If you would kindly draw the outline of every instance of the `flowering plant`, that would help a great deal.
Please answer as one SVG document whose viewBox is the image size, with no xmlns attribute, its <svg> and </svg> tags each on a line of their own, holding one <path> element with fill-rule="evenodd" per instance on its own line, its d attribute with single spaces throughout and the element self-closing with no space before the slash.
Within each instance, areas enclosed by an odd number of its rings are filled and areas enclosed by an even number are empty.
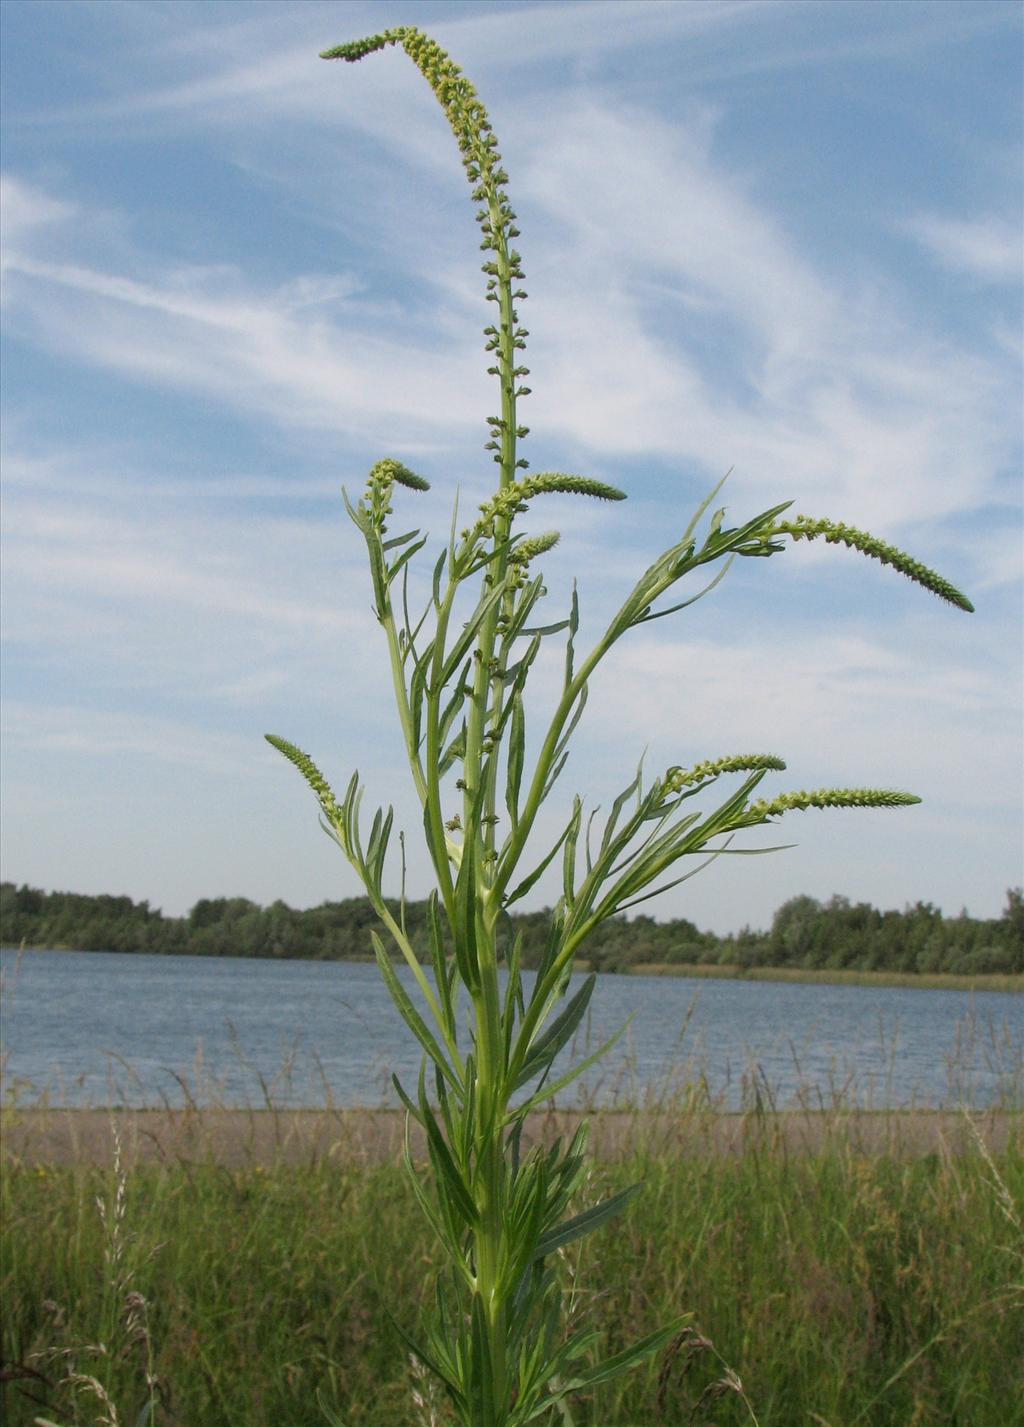
<svg viewBox="0 0 1024 1427">
<path fill-rule="evenodd" d="M 682 1329 L 682 1317 L 603 1361 L 593 1332 L 566 1328 L 555 1251 L 591 1233 L 624 1208 L 635 1188 L 580 1209 L 574 1202 L 584 1174 L 585 1124 L 566 1145 L 525 1150 L 525 1118 L 584 1071 L 605 1048 L 563 1072 L 555 1064 L 588 1010 L 595 977 L 570 987 L 574 957 L 598 925 L 694 875 L 693 858 L 715 858 L 731 835 L 806 807 L 895 807 L 919 801 L 908 792 L 839 788 L 754 797 L 765 775 L 785 768 L 781 759 L 766 753 L 730 755 L 631 779 L 598 827 L 578 796 L 558 837 L 538 852 L 531 841 L 540 811 L 564 767 L 597 665 L 630 630 L 688 607 L 720 581 L 734 557 L 773 557 L 790 541 L 820 539 L 858 549 L 966 611 L 972 606 L 951 584 L 893 547 L 843 523 L 786 516 L 788 501 L 730 527 L 711 493 L 675 542 L 644 571 L 593 648 L 577 652 L 579 613 L 575 593 L 566 619 L 538 625 L 536 612 L 546 592 L 537 564 L 559 536 L 526 534 L 519 520 L 533 502 L 551 491 L 616 502 L 624 493 L 599 481 L 558 471 L 527 475 L 517 406 L 529 393 L 521 355 L 528 334 L 519 319 L 523 272 L 506 175 L 486 111 L 460 67 L 428 36 L 405 26 L 324 53 L 352 63 L 388 46 L 401 46 L 430 84 L 457 139 L 481 226 L 487 297 L 497 310 L 484 334 L 501 410 L 487 420 L 498 485 L 473 522 L 452 534 L 434 563 L 430 601 L 416 618 L 409 610 L 408 571 L 428 537 L 388 532 L 393 501 L 428 484 L 396 459 L 378 460 L 357 503 L 345 506 L 366 543 L 376 616 L 388 647 L 398 713 L 436 885 L 428 904 L 430 960 L 422 964 L 406 931 L 403 900 L 396 913 L 383 891 L 394 813 L 378 808 L 365 838 L 358 773 L 339 799 L 308 755 L 279 737 L 267 737 L 301 772 L 319 800 L 323 826 L 355 868 L 389 939 L 411 972 L 417 991 L 407 990 L 380 935 L 371 934 L 379 968 L 395 1004 L 424 1053 L 417 1088 L 395 1084 L 410 1118 L 424 1131 L 433 1176 L 425 1188 L 407 1156 L 415 1196 L 447 1254 L 448 1269 L 438 1282 L 436 1316 L 425 1340 L 409 1346 L 444 1387 L 458 1422 L 468 1427 L 515 1427 L 549 1417 L 568 1395 L 585 1392 L 657 1351 Z M 560 860 L 562 887 L 535 979 L 526 981 L 507 912 Z M 562 637 L 565 651 L 562 689 L 533 758 L 527 757 L 527 681 L 543 645 Z M 711 581 L 684 599 L 666 599 L 685 578 L 714 565 Z M 739 779 L 709 810 L 699 802 L 728 777 Z M 469 618 L 455 618 L 457 598 L 471 590 Z"/>
</svg>

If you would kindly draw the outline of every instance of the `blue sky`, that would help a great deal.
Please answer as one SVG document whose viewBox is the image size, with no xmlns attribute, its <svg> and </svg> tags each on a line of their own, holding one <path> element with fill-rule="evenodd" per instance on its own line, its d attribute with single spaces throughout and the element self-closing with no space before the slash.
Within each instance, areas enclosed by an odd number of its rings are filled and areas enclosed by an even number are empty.
<svg viewBox="0 0 1024 1427">
<path fill-rule="evenodd" d="M 485 416 L 494 408 L 479 332 L 487 320 L 472 209 L 451 135 L 426 85 L 399 50 L 348 67 L 321 62 L 319 49 L 399 23 L 418 23 L 463 65 L 489 108 L 510 174 L 529 295 L 531 465 L 611 479 L 631 495 L 616 509 L 552 501 L 535 520 L 564 534 L 545 567 L 555 619 L 576 576 L 591 633 L 728 467 L 727 504 L 738 517 L 790 498 L 798 511 L 848 520 L 908 549 L 971 594 L 978 612 L 969 618 L 855 554 L 799 548 L 736 568 L 712 597 L 622 646 L 596 684 L 562 792 L 608 805 L 646 748 L 651 767 L 758 748 L 788 759 L 773 789 L 838 785 L 907 787 L 925 800 L 909 811 L 791 815 L 778 839 L 799 845 L 769 858 L 723 859 L 651 909 L 723 931 L 767 923 L 780 902 L 800 892 L 996 915 L 1021 866 L 1021 13 L 1017 4 L 690 0 L 686 3 L 229 3 L 9 0 L 4 5 L 4 876 L 49 888 L 125 893 L 178 913 L 204 895 L 307 904 L 358 892 L 297 778 L 261 740 L 265 729 L 293 738 L 342 783 L 354 766 L 416 833 L 358 539 L 339 502 L 382 454 L 398 455 L 434 484 L 410 518 L 443 535 L 456 488 L 469 506 L 488 493 Z M 554 667 L 538 670 L 537 710 L 553 690 Z M 411 855 L 410 891 L 425 891 L 424 859 Z"/>
</svg>

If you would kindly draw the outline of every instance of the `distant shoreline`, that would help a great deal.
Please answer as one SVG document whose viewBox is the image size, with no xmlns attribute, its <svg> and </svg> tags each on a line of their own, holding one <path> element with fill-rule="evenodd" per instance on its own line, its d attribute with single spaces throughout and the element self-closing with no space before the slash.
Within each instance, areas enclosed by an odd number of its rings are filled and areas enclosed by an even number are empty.
<svg viewBox="0 0 1024 1427">
<path fill-rule="evenodd" d="M 803 983 L 968 991 L 983 991 L 1016 994 L 1024 993 L 1024 975 L 996 973 L 968 974 L 886 971 L 809 969 L 786 967 L 766 967 L 712 966 L 705 964 L 681 965 L 637 964 L 628 973 L 652 976 L 681 976 L 696 979 L 728 979 Z"/>
<path fill-rule="evenodd" d="M 862 987 L 897 988 L 1024 994 L 1024 975 L 999 973 L 969 974 L 856 970 L 852 969 L 809 969 L 784 966 L 743 967 L 731 964 L 691 963 L 637 963 L 619 971 L 597 969 L 600 976 L 637 975 L 678 978 L 783 982 L 803 984 L 849 985 Z M 373 957 L 324 958 L 248 956 L 243 953 L 233 953 L 240 959 L 259 961 L 331 961 L 337 964 L 373 964 Z M 66 946 L 26 946 L 0 945 L 0 951 L 14 953 L 76 952 L 85 955 L 105 954 Z M 585 957 L 576 960 L 576 970 L 586 973 L 592 969 Z M 196 956 L 202 960 L 220 960 L 221 956 Z M 167 953 L 115 953 L 134 955 L 163 955 Z M 179 955 L 197 955 L 185 952 Z"/>
</svg>

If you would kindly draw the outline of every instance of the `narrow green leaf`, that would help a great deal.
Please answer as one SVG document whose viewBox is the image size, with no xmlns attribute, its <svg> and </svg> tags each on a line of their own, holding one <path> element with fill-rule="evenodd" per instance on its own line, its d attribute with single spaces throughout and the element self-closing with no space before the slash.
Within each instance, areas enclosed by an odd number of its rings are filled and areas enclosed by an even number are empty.
<svg viewBox="0 0 1024 1427">
<path fill-rule="evenodd" d="M 455 1396 L 458 1402 L 464 1403 L 465 1399 L 461 1386 L 450 1371 L 446 1371 L 437 1358 L 428 1353 L 417 1340 L 412 1337 L 398 1322 L 386 1305 L 381 1305 L 388 1319 L 411 1353 L 442 1381 Z"/>
<path fill-rule="evenodd" d="M 574 797 L 573 812 L 566 835 L 563 856 L 563 887 L 566 906 L 571 909 L 574 901 L 575 883 L 576 849 L 581 825 L 582 805 L 580 798 Z"/>
<path fill-rule="evenodd" d="M 430 942 L 435 985 L 449 1040 L 455 1041 L 455 1012 L 452 994 L 452 980 L 447 963 L 446 952 L 438 907 L 438 895 L 435 889 L 427 898 L 426 919 Z"/>
<path fill-rule="evenodd" d="M 459 1081 L 444 1052 L 417 1010 L 399 979 L 389 959 L 379 936 L 375 931 L 371 931 L 371 938 L 379 969 L 386 986 L 400 1014 L 430 1058 L 439 1068 L 453 1088 L 459 1089 Z"/>
<path fill-rule="evenodd" d="M 389 586 L 393 584 L 398 575 L 407 567 L 408 563 L 427 543 L 427 537 L 425 536 L 403 552 L 398 559 L 386 568 L 386 581 Z"/>
<path fill-rule="evenodd" d="M 386 552 L 400 547 L 415 539 L 421 532 L 417 529 L 392 538 L 382 542 L 381 549 Z M 426 540 L 420 542 L 421 546 Z"/>
<path fill-rule="evenodd" d="M 512 695 L 511 706 L 511 722 L 508 751 L 505 801 L 513 827 L 517 824 L 519 800 L 524 762 L 525 738 L 525 716 L 522 697 L 517 689 Z"/>
<path fill-rule="evenodd" d="M 409 1115 L 418 1123 L 422 1123 L 419 1110 L 409 1096 L 397 1075 L 392 1073 L 391 1082 L 403 1106 Z"/>
<path fill-rule="evenodd" d="M 714 578 L 699 591 L 690 597 L 671 606 L 652 612 L 646 612 L 638 616 L 632 623 L 636 626 L 662 618 L 680 611 L 694 604 L 711 592 L 724 580 L 731 567 L 731 560 L 726 562 Z"/>
<path fill-rule="evenodd" d="M 523 1114 L 529 1112 L 564 1088 L 575 1080 L 611 1050 L 623 1036 L 629 1024 L 628 1020 L 614 1035 L 593 1053 L 571 1068 L 568 1072 L 553 1083 L 545 1085 L 532 1095 L 524 1104 L 517 1107 L 516 1114 Z"/>
<path fill-rule="evenodd" d="M 480 975 L 476 934 L 477 890 L 475 837 L 470 829 L 463 841 L 462 856 L 455 887 L 456 921 L 452 928 L 455 954 L 462 979 L 470 993 L 475 995 L 480 986 Z"/>
<path fill-rule="evenodd" d="M 528 1050 L 512 1086 L 513 1090 L 519 1089 L 523 1084 L 547 1068 L 571 1038 L 587 1011 L 596 981 L 596 974 L 590 974 L 560 1014 Z M 519 1058 L 518 1049 L 513 1066 Z"/>
<path fill-rule="evenodd" d="M 475 1427 L 497 1427 L 500 1422 L 497 1412 L 505 1413 L 505 1405 L 495 1401 L 493 1368 L 485 1313 L 479 1294 L 474 1294 L 471 1311 L 472 1354 L 471 1358 L 470 1401 L 471 1420 Z"/>
<path fill-rule="evenodd" d="M 446 686 L 457 668 L 461 665 L 482 624 L 490 612 L 503 598 L 506 592 L 506 583 L 502 582 L 483 596 L 463 628 L 462 632 L 443 663 L 438 683 L 440 687 Z"/>
<path fill-rule="evenodd" d="M 569 833 L 572 823 L 571 819 L 556 842 L 540 864 L 505 897 L 505 906 L 507 907 L 527 894 L 539 879 L 557 855 Z"/>
<path fill-rule="evenodd" d="M 553 761 L 557 761 L 566 749 L 586 707 L 589 695 L 589 687 L 585 682 L 580 689 L 572 713 L 554 750 L 552 757 Z M 549 779 L 546 787 L 544 797 L 554 782 L 558 773 L 553 773 Z"/>
<path fill-rule="evenodd" d="M 419 1100 L 420 1120 L 426 1132 L 431 1161 L 439 1183 L 446 1187 L 461 1217 L 469 1228 L 475 1227 L 479 1219 L 477 1207 L 435 1119 L 426 1098 L 424 1085 L 421 1078 Z"/>
<path fill-rule="evenodd" d="M 447 551 L 441 553 L 434 567 L 432 579 L 432 601 L 436 610 L 441 604 L 441 596 L 440 592 L 443 573 L 449 556 Z"/>
<path fill-rule="evenodd" d="M 572 1380 L 564 1386 L 569 1390 L 588 1389 L 612 1380 L 664 1347 L 692 1318 L 693 1314 L 683 1314 L 672 1320 L 669 1324 L 601 1363 L 575 1374 Z"/>
<path fill-rule="evenodd" d="M 550 769 L 545 783 L 541 793 L 541 803 L 547 798 L 554 784 L 557 780 L 563 770 L 570 752 L 566 750 Z"/>
<path fill-rule="evenodd" d="M 570 614 L 566 624 L 569 632 L 566 644 L 564 686 L 567 690 L 572 682 L 574 669 L 575 639 L 579 626 L 579 604 L 576 586 L 574 581 L 571 600 Z"/>
<path fill-rule="evenodd" d="M 560 633 L 569 627 L 570 621 L 566 619 L 543 626 L 524 627 L 517 632 L 524 636 L 537 636 L 544 637 Z"/>
<path fill-rule="evenodd" d="M 580 1213 L 545 1234 L 537 1245 L 536 1256 L 542 1257 L 594 1231 L 608 1220 L 622 1211 L 642 1186 L 635 1184 Z"/>
<path fill-rule="evenodd" d="M 506 668 L 502 678 L 505 685 L 513 685 L 520 691 L 525 685 L 527 675 L 534 662 L 541 647 L 541 635 L 534 635 L 524 654 L 518 661 Z M 499 726 L 503 728 L 504 718 Z"/>
</svg>

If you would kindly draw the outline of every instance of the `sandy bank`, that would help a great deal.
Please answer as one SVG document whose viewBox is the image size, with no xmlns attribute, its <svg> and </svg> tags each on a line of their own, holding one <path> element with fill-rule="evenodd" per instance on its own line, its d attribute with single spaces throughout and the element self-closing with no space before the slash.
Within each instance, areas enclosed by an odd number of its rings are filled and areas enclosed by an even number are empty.
<svg viewBox="0 0 1024 1427">
<path fill-rule="evenodd" d="M 266 1166 L 276 1162 L 300 1165 L 332 1160 L 348 1164 L 383 1164 L 399 1159 L 405 1128 L 405 1115 L 390 1110 L 244 1111 L 218 1109 L 117 1111 L 43 1109 L 2 1113 L 0 1120 L 0 1147 L 5 1158 L 29 1165 L 110 1164 L 117 1133 L 127 1163 L 213 1163 L 227 1167 Z M 963 1113 L 922 1111 L 836 1114 L 798 1111 L 761 1116 L 606 1112 L 591 1115 L 590 1147 L 599 1158 L 620 1158 L 631 1153 L 736 1154 L 756 1149 L 812 1154 L 828 1145 L 846 1145 L 855 1153 L 910 1158 L 930 1153 L 961 1154 L 975 1139 Z M 1024 1115 L 993 1110 L 973 1117 L 973 1124 L 992 1153 L 1024 1139 Z M 526 1138 L 530 1143 L 547 1142 L 574 1129 L 581 1117 L 571 1112 L 550 1112 L 529 1118 Z M 422 1139 L 415 1125 L 412 1140 L 415 1156 L 422 1156 Z"/>
</svg>

